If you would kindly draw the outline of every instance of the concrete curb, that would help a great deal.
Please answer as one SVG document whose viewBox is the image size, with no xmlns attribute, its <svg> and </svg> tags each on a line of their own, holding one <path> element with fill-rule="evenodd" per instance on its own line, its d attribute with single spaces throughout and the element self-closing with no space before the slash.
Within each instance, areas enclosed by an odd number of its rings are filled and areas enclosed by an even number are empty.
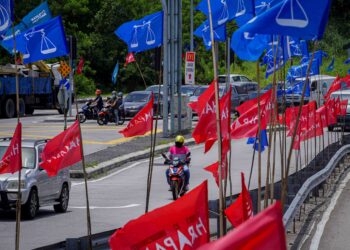
<svg viewBox="0 0 350 250">
<path fill-rule="evenodd" d="M 42 122 L 47 123 L 63 123 L 64 121 L 64 117 L 49 117 L 46 119 L 42 120 Z M 76 121 L 76 117 L 75 116 L 73 117 L 67 117 L 67 122 L 74 122 Z"/>
<path fill-rule="evenodd" d="M 94 178 L 98 176 L 106 174 L 113 169 L 118 168 L 129 162 L 140 160 L 145 158 L 149 156 L 149 149 L 144 150 L 128 154 L 100 163 L 95 167 L 87 168 L 86 170 L 88 179 Z M 170 147 L 174 145 L 174 143 L 168 143 L 168 144 L 156 146 L 155 150 L 155 154 L 159 154 L 159 153 L 168 151 Z M 84 178 L 83 170 L 70 170 L 70 178 Z M 193 138 L 186 140 L 186 145 L 189 146 L 196 144 Z"/>
</svg>

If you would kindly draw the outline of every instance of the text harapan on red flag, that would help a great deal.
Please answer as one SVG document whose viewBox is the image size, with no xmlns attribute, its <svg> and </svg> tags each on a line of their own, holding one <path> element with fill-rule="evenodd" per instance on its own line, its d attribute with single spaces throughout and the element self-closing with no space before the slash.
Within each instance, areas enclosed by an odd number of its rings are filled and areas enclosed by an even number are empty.
<svg viewBox="0 0 350 250">
<path fill-rule="evenodd" d="M 111 249 L 138 249 L 142 250 L 175 249 L 183 250 L 190 249 L 195 249 L 209 242 L 208 197 L 207 180 L 200 185 L 179 199 L 167 205 L 152 211 L 136 219 L 129 222 L 122 228 L 117 230 L 111 237 L 109 241 Z"/>
<path fill-rule="evenodd" d="M 146 106 L 138 112 L 134 118 L 129 122 L 126 128 L 118 132 L 124 135 L 124 137 L 131 137 L 141 135 L 143 135 L 148 132 L 152 129 L 153 117 L 153 107 L 154 99 L 153 94 L 150 100 Z"/>
<path fill-rule="evenodd" d="M 21 170 L 22 166 L 21 134 L 22 130 L 22 124 L 18 123 L 12 139 L 10 144 L 5 153 L 0 161 L 0 174 L 9 173 L 14 173 Z"/>
<path fill-rule="evenodd" d="M 82 159 L 81 148 L 81 141 L 78 120 L 73 125 L 49 141 L 46 145 L 41 155 L 42 159 L 40 166 L 47 171 L 48 176 L 53 176 L 57 175 L 60 170 L 64 168 L 68 167 L 78 162 Z"/>
</svg>

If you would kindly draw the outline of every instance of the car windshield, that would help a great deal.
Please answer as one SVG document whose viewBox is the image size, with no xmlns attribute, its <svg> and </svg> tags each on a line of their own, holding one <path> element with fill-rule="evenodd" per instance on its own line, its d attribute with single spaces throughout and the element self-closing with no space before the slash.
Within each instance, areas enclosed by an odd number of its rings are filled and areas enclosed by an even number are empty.
<svg viewBox="0 0 350 250">
<path fill-rule="evenodd" d="M 147 91 L 158 92 L 159 86 L 160 85 L 152 85 L 154 86 L 147 87 L 146 90 Z M 160 88 L 161 87 L 160 91 L 162 92 L 162 87 L 163 87 L 161 84 Z"/>
<path fill-rule="evenodd" d="M 34 169 L 35 167 L 35 153 L 34 148 L 22 147 L 22 166 L 23 168 Z M 6 151 L 8 147 L 6 146 L 0 146 L 0 158 L 2 158 Z"/>
<path fill-rule="evenodd" d="M 187 86 L 185 87 L 181 87 L 181 94 L 188 95 L 192 95 L 197 87 Z"/>
<path fill-rule="evenodd" d="M 150 95 L 147 93 L 133 93 L 129 94 L 125 99 L 125 102 L 147 102 L 149 98 Z"/>
<path fill-rule="evenodd" d="M 350 100 L 350 94 L 346 94 L 342 93 L 343 94 L 331 94 L 331 98 L 334 98 L 335 99 L 339 97 L 341 100 Z"/>
<path fill-rule="evenodd" d="M 219 84 L 223 84 L 226 83 L 226 78 L 228 77 L 224 76 L 219 76 L 218 79 Z"/>
<path fill-rule="evenodd" d="M 199 96 L 209 87 L 200 87 L 196 89 L 193 95 L 195 96 Z"/>
</svg>

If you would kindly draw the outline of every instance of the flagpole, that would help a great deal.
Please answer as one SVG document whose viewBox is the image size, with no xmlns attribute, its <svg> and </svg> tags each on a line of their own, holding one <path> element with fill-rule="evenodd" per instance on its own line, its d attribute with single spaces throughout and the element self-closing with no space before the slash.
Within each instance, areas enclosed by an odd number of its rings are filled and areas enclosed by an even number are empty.
<svg viewBox="0 0 350 250">
<path fill-rule="evenodd" d="M 85 193 L 86 201 L 87 224 L 88 244 L 88 249 L 91 250 L 93 249 L 92 242 L 92 231 L 91 220 L 90 209 L 89 200 L 88 189 L 87 176 L 85 160 L 83 145 L 83 140 L 81 128 L 81 125 L 78 119 L 79 137 L 80 135 L 81 147 L 81 153 L 82 163 L 84 178 Z M 76 111 L 77 115 L 79 111 L 78 105 L 78 102 L 76 101 L 75 100 Z M 76 88 L 74 88 L 74 95 L 77 101 L 77 96 Z"/>
<path fill-rule="evenodd" d="M 19 250 L 20 246 L 20 231 L 21 211 L 21 168 L 18 172 L 18 189 L 17 193 L 16 212 L 16 233 L 15 250 Z M 16 91 L 16 104 L 17 120 L 17 124 L 21 123 L 20 122 L 20 118 L 19 97 L 19 84 L 18 71 L 17 56 L 16 39 L 15 35 L 14 22 L 12 22 L 12 32 L 14 48 L 14 59 L 15 63 Z"/>
<path fill-rule="evenodd" d="M 224 206 L 223 198 L 222 175 L 222 142 L 221 129 L 220 114 L 218 86 L 218 75 L 217 60 L 215 50 L 215 45 L 213 29 L 213 24 L 211 8 L 210 0 L 207 0 L 209 16 L 210 30 L 211 39 L 212 47 L 213 67 L 214 69 L 215 93 L 216 113 L 217 135 L 218 139 L 218 154 L 219 176 L 219 229 L 220 229 L 218 234 L 221 238 L 224 234 L 224 210 L 223 212 Z"/>
<path fill-rule="evenodd" d="M 147 181 L 146 200 L 145 213 L 148 213 L 149 209 L 150 191 L 151 187 L 152 175 L 153 170 L 152 168 L 152 164 L 153 148 L 153 125 L 154 121 L 152 116 L 151 133 L 151 145 L 150 150 L 149 163 L 148 174 Z"/>
<path fill-rule="evenodd" d="M 260 76 L 259 63 L 257 60 L 256 65 L 257 79 L 258 83 L 257 90 L 258 113 L 258 206 L 257 211 L 260 212 L 261 210 L 261 186 L 262 178 L 261 159 L 261 113 L 260 96 L 261 92 L 260 83 Z"/>
<path fill-rule="evenodd" d="M 303 104 L 304 104 L 304 98 L 306 90 L 306 84 L 304 84 L 301 98 L 298 110 L 298 113 L 292 137 L 291 143 L 288 154 L 287 167 L 286 166 L 285 179 L 287 180 L 289 174 L 291 159 L 293 148 L 293 146 L 298 128 Z M 306 81 L 308 81 L 309 76 L 312 63 L 313 60 L 315 55 L 315 51 L 318 45 L 317 41 L 316 40 L 315 45 L 313 51 L 312 56 L 309 62 L 308 69 L 307 67 Z M 282 185 L 282 198 L 281 200 L 282 206 L 283 209 L 284 207 L 287 194 L 287 181 L 283 181 L 285 182 Z"/>
<path fill-rule="evenodd" d="M 135 62 L 139 72 L 143 80 L 145 87 L 146 89 L 147 87 L 147 85 L 143 74 L 136 59 L 135 58 Z"/>
</svg>

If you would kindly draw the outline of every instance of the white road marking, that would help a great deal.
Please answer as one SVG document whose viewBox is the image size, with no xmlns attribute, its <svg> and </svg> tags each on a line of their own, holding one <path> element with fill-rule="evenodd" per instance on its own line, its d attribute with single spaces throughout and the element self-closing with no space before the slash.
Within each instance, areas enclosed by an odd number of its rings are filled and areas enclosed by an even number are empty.
<svg viewBox="0 0 350 250">
<path fill-rule="evenodd" d="M 344 180 L 340 184 L 338 189 L 334 195 L 329 205 L 324 213 L 320 222 L 318 223 L 314 237 L 312 239 L 311 244 L 309 249 L 312 250 L 317 250 L 319 247 L 320 241 L 322 237 L 325 227 L 329 219 L 331 214 L 335 207 L 339 198 L 347 183 L 350 179 L 350 172 L 349 172 Z"/>
<path fill-rule="evenodd" d="M 310 228 L 309 232 L 303 239 L 301 243 L 298 248 L 298 250 L 302 250 L 300 249 L 302 248 L 304 244 L 307 240 L 311 234 L 315 226 L 315 221 L 314 221 Z"/>
<path fill-rule="evenodd" d="M 90 206 L 90 210 L 99 209 L 119 209 L 128 208 L 137 207 L 141 205 L 142 204 L 131 204 L 129 205 L 122 206 L 108 207 L 104 207 L 94 206 Z M 69 208 L 74 209 L 86 209 L 86 206 L 69 206 Z"/>
</svg>

